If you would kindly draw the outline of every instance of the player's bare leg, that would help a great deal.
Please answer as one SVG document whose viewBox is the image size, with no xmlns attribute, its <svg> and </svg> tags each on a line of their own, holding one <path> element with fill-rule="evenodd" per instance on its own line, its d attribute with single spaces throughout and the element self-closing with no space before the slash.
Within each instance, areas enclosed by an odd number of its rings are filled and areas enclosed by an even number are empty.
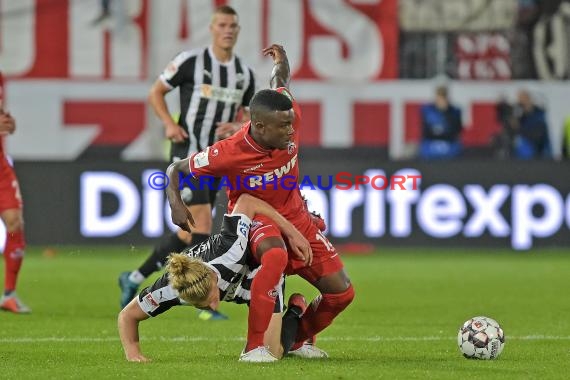
<svg viewBox="0 0 570 380">
<path fill-rule="evenodd" d="M 282 318 L 281 313 L 273 313 L 270 320 L 268 327 L 264 334 L 263 341 L 263 345 L 260 346 L 248 351 L 244 350 L 241 354 L 239 360 L 241 362 L 248 362 L 265 363 L 274 362 L 283 357 L 283 348 L 281 344 L 280 334 L 282 327 Z"/>
</svg>

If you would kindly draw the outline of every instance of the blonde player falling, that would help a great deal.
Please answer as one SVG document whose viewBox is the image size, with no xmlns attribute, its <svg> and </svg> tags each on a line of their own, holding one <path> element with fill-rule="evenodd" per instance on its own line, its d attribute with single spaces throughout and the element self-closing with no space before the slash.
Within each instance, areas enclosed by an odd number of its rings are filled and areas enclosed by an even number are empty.
<svg viewBox="0 0 570 380">
<path fill-rule="evenodd" d="M 165 272 L 155 283 L 141 291 L 120 313 L 118 319 L 118 328 L 127 361 L 145 362 L 150 360 L 141 351 L 139 343 L 138 325 L 143 320 L 160 315 L 174 306 L 186 304 L 201 308 L 216 309 L 221 301 L 250 304 L 251 296 L 251 284 L 260 267 L 251 263 L 248 245 L 248 235 L 254 215 L 263 215 L 273 220 L 286 238 L 294 254 L 309 265 L 312 259 L 312 252 L 308 241 L 284 218 L 265 202 L 244 193 L 238 200 L 231 215 L 225 214 L 220 234 L 213 236 L 198 246 L 186 249 L 183 253 L 171 255 Z M 307 307 L 302 295 L 294 294 L 286 312 L 282 319 L 283 303 L 283 277 L 273 290 L 277 295 L 272 317 L 264 337 L 265 362 L 278 360 L 292 346 L 300 319 Z M 312 359 L 311 351 L 301 349 L 290 353 L 294 355 Z M 262 361 L 260 360 L 243 360 L 240 356 L 240 361 Z"/>
</svg>

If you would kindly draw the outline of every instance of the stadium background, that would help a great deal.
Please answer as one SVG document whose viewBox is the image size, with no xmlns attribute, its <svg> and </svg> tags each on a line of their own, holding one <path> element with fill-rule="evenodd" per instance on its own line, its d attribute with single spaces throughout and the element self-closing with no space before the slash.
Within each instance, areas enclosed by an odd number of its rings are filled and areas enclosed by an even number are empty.
<svg viewBox="0 0 570 380">
<path fill-rule="evenodd" d="M 568 114 L 570 58 L 568 1 L 557 1 L 551 16 L 527 27 L 523 22 L 529 2 L 512 0 L 496 1 L 373 1 L 257 1 L 243 0 L 230 2 L 240 13 L 242 28 L 236 51 L 257 70 L 259 87 L 267 86 L 271 63 L 259 53 L 271 40 L 286 46 L 292 67 L 294 92 L 302 105 L 305 119 L 301 171 L 312 177 L 333 175 L 341 169 L 359 175 L 367 171 L 418 170 L 423 177 L 421 191 L 411 198 L 408 211 L 390 205 L 390 190 L 369 197 L 371 187 L 334 194 L 330 191 L 307 193 L 313 207 L 325 215 L 331 227 L 328 237 L 337 242 L 410 245 L 484 245 L 519 249 L 569 244 L 570 200 L 567 163 L 501 161 L 494 157 L 490 140 L 501 128 L 495 114 L 495 105 L 500 96 L 513 97 L 518 89 L 527 87 L 546 109 L 555 159 L 561 159 L 563 123 Z M 150 83 L 177 51 L 209 43 L 208 24 L 211 10 L 223 1 L 194 0 L 174 1 L 133 0 L 113 2 L 113 17 L 97 25 L 90 24 L 99 11 L 99 2 L 79 0 L 2 1 L 1 67 L 7 78 L 7 105 L 18 121 L 18 132 L 7 140 L 8 150 L 15 161 L 26 202 L 27 236 L 31 244 L 118 243 L 142 244 L 161 234 L 170 220 L 160 194 L 151 194 L 144 177 L 148 170 L 165 170 L 165 147 L 160 126 L 145 101 Z M 435 85 L 448 83 L 452 101 L 463 109 L 465 157 L 455 163 L 419 164 L 414 158 L 420 134 L 418 107 L 432 98 Z M 497 209 L 484 199 L 475 232 L 468 224 L 476 210 L 463 190 L 466 185 L 479 185 L 488 202 L 494 185 L 510 188 Z M 131 193 L 122 197 L 109 189 L 86 189 L 88 173 L 94 173 L 103 184 L 118 178 L 119 191 Z M 538 29 L 549 31 L 544 38 L 528 39 Z M 455 194 L 459 205 L 447 203 L 449 190 Z M 48 228 L 41 218 L 47 213 L 54 223 Z M 177 110 L 176 94 L 168 97 L 173 110 Z M 429 190 L 432 197 L 425 201 L 418 195 Z M 423 211 L 427 208 L 438 214 L 434 219 Z M 46 196 L 46 189 L 60 189 Z"/>
<path fill-rule="evenodd" d="M 570 57 L 568 0 L 542 2 L 549 14 L 530 26 L 524 21 L 535 0 L 237 0 L 228 2 L 239 11 L 242 27 L 237 52 L 255 68 L 261 88 L 267 84 L 271 63 L 259 51 L 270 42 L 280 42 L 286 47 L 292 66 L 294 92 L 302 105 L 305 119 L 300 173 L 314 179 L 344 171 L 354 174 L 422 174 L 419 191 L 378 191 L 366 186 L 352 191 L 307 191 L 312 206 L 322 212 L 329 225 L 328 235 L 344 252 L 373 250 L 367 255 L 342 256 L 358 294 L 354 303 L 321 336 L 320 344 L 332 357 L 326 361 L 284 360 L 275 366 L 243 367 L 235 360 L 243 346 L 247 308 L 224 304 L 229 320 L 220 324 L 200 322 L 188 308 L 178 309 L 141 327 L 142 348 L 155 362 L 144 367 L 125 362 L 115 329 L 118 304 L 117 274 L 142 262 L 157 237 L 170 225 L 164 194 L 148 188 L 147 176 L 166 167 L 166 145 L 162 129 L 146 104 L 146 92 L 158 73 L 178 51 L 208 43 L 207 25 L 212 8 L 226 1 L 202 0 L 113 0 L 113 17 L 97 25 L 91 24 L 100 11 L 96 0 L 1 0 L 0 5 L 0 67 L 6 77 L 6 103 L 18 122 L 17 133 L 7 139 L 8 151 L 14 159 L 25 202 L 26 233 L 29 242 L 18 291 L 34 311 L 28 316 L 1 314 L 0 356 L 4 378 L 56 378 L 179 377 L 198 374 L 202 378 L 263 378 L 293 376 L 308 378 L 567 378 L 570 331 L 567 299 L 570 233 L 570 164 L 561 154 L 563 124 L 568 116 Z M 513 100 L 516 91 L 525 86 L 546 109 L 555 156 L 550 160 L 520 161 L 499 159 L 491 145 L 491 137 L 501 129 L 495 115 L 495 103 L 501 95 Z M 453 101 L 463 109 L 465 155 L 455 161 L 426 163 L 414 159 L 420 134 L 418 106 L 432 99 L 435 86 L 448 83 Z M 499 362 L 483 363 L 463 360 L 456 347 L 455 333 L 465 319 L 480 314 L 493 316 L 506 328 L 507 346 Z M 294 276 L 287 281 L 288 291 L 301 291 L 311 299 L 316 291 Z M 218 217 L 224 209 L 223 197 L 217 204 Z M 176 95 L 168 99 L 176 113 Z"/>
</svg>

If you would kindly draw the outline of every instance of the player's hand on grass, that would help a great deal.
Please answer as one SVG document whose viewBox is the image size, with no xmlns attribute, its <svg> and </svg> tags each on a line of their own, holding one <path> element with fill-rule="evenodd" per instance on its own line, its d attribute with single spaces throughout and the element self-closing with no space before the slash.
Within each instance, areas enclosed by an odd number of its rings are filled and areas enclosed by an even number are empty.
<svg viewBox="0 0 570 380">
<path fill-rule="evenodd" d="M 132 362 L 142 362 L 146 363 L 147 362 L 151 362 L 152 360 L 146 357 L 139 352 L 131 354 L 129 354 L 127 356 L 127 361 Z"/>
</svg>

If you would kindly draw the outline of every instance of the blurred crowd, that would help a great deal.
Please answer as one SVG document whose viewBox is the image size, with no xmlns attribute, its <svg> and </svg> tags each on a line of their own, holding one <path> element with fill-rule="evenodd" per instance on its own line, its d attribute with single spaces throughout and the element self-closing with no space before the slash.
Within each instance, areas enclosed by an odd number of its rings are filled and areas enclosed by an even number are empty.
<svg viewBox="0 0 570 380">
<path fill-rule="evenodd" d="M 506 96 L 501 96 L 496 105 L 496 118 L 501 128 L 492 138 L 489 142 L 489 147 L 493 153 L 494 157 L 501 159 L 553 159 L 553 148 L 551 142 L 547 120 L 546 106 L 538 94 L 533 94 L 528 89 L 520 88 L 514 101 L 510 101 Z M 462 134 L 464 130 L 461 108 L 453 104 L 450 99 L 448 87 L 440 86 L 435 89 L 435 95 L 433 101 L 423 105 L 420 110 L 421 128 L 421 139 L 418 151 L 418 158 L 425 160 L 452 159 L 464 155 L 464 147 L 462 143 Z M 568 159 L 570 156 L 570 114 L 565 120 L 563 129 L 562 157 Z"/>
<path fill-rule="evenodd" d="M 498 157 L 503 158 L 513 157 L 519 159 L 548 158 L 552 158 L 552 148 L 548 132 L 545 108 L 536 102 L 529 91 L 522 89 L 518 92 L 516 101 L 513 105 L 505 98 L 501 98 L 497 104 L 497 118 L 502 127 L 500 133 L 495 136 L 494 143 L 496 153 Z"/>
</svg>

